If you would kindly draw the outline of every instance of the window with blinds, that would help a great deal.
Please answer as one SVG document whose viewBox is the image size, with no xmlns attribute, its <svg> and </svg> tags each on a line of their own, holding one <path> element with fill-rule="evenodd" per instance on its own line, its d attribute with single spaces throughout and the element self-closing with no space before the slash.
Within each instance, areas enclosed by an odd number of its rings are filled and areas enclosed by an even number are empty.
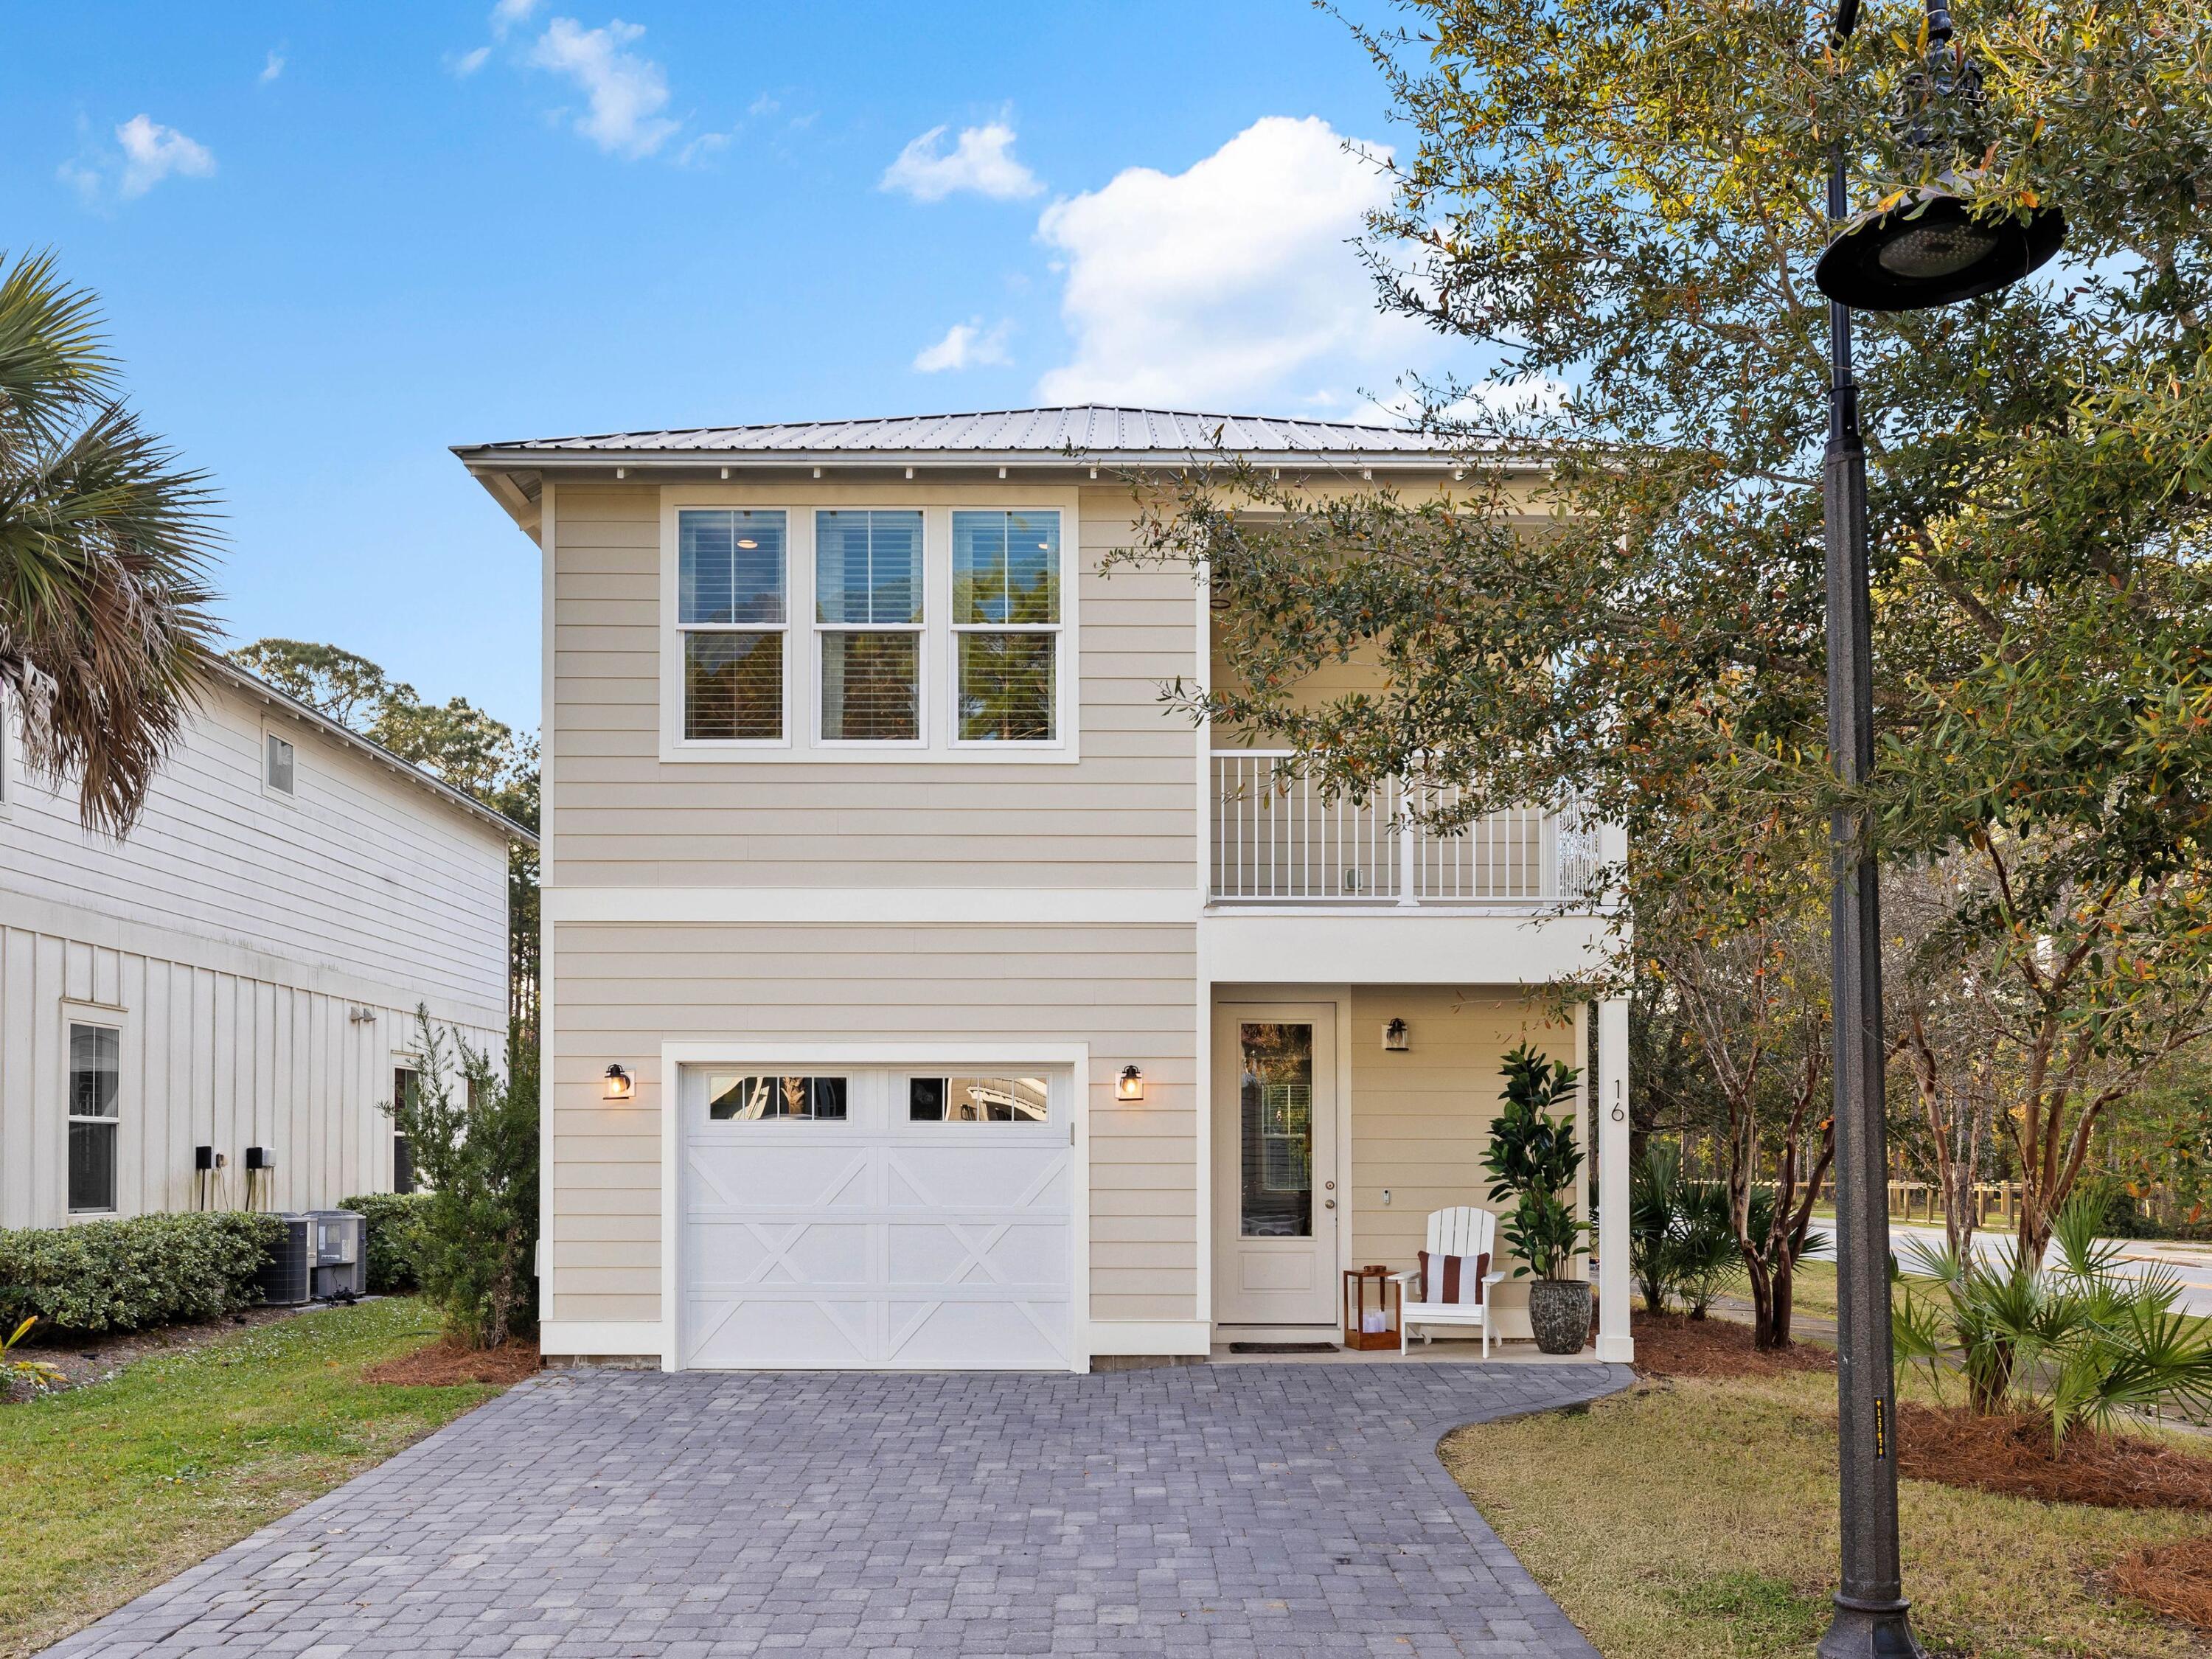
<svg viewBox="0 0 2212 1659">
<path fill-rule="evenodd" d="M 678 629 L 683 648 L 683 735 L 690 739 L 780 741 L 784 738 L 786 635 L 787 626 L 786 514 L 780 509 L 685 509 L 678 514 Z"/>
<path fill-rule="evenodd" d="M 962 743 L 1050 743 L 1057 740 L 1061 617 L 1060 519 L 1056 510 L 955 512 L 952 515 L 952 633 L 956 658 L 955 736 Z"/>
<path fill-rule="evenodd" d="M 923 624 L 923 516 L 917 510 L 822 510 L 816 514 L 816 618 L 819 650 L 822 739 L 830 742 L 920 742 L 921 671 Z"/>
</svg>

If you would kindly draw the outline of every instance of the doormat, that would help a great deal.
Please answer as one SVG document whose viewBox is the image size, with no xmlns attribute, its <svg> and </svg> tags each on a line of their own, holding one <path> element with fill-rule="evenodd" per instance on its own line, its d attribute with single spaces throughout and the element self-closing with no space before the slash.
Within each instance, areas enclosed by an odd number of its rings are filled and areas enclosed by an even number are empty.
<svg viewBox="0 0 2212 1659">
<path fill-rule="evenodd" d="M 1338 1351 L 1338 1344 L 1326 1341 L 1298 1342 L 1233 1341 L 1228 1345 L 1231 1354 L 1257 1355 L 1267 1354 L 1311 1354 L 1331 1353 Z"/>
</svg>

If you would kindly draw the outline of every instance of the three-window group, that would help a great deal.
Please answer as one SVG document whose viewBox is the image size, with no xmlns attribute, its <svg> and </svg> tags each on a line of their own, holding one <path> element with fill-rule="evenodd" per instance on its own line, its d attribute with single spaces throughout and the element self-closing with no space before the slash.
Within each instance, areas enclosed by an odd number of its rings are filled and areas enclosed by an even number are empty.
<svg viewBox="0 0 2212 1659">
<path fill-rule="evenodd" d="M 939 729 L 950 746 L 1059 744 L 1062 734 L 1063 626 L 1061 513 L 1056 508 L 951 511 L 949 581 L 933 593 L 923 510 L 823 508 L 811 513 L 811 620 L 801 638 L 811 655 L 812 710 L 799 712 L 787 683 L 795 667 L 791 512 L 784 508 L 686 507 L 678 510 L 675 625 L 681 641 L 681 738 L 686 744 L 789 744 L 793 717 L 808 720 L 814 743 L 928 746 Z M 946 721 L 937 728 L 931 707 L 933 685 L 945 684 Z M 945 672 L 933 669 L 933 640 L 950 659 Z M 933 604 L 949 607 L 942 628 L 933 627 Z"/>
</svg>

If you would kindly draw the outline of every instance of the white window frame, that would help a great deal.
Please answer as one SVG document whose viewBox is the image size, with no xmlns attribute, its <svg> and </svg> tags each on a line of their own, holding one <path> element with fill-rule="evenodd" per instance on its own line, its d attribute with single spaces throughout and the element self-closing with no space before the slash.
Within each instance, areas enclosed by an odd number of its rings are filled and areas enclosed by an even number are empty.
<svg viewBox="0 0 2212 1659">
<path fill-rule="evenodd" d="M 70 1221 L 109 1218 L 123 1214 L 122 1197 L 125 1184 L 124 1082 L 130 1071 L 125 1011 L 111 1006 L 64 1000 L 60 1012 L 62 1107 L 64 1127 L 59 1186 L 63 1212 Z M 81 1116 L 75 1111 L 74 1083 L 70 1058 L 75 1028 L 82 1025 L 114 1032 L 117 1059 L 117 1110 L 112 1117 Z M 107 1207 L 78 1209 L 70 1203 L 70 1130 L 78 1122 L 107 1126 L 112 1136 L 112 1188 Z"/>
<path fill-rule="evenodd" d="M 659 760 L 681 763 L 866 763 L 988 765 L 1071 764 L 1080 761 L 1080 519 L 1077 486 L 1008 483 L 1004 500 L 977 499 L 976 484 L 823 483 L 665 484 L 660 487 Z M 1060 522 L 1060 616 L 1055 674 L 1055 740 L 1047 743 L 957 742 L 957 670 L 951 625 L 951 514 L 955 511 L 1057 511 Z M 819 627 L 802 627 L 794 617 L 815 616 L 817 510 L 914 510 L 918 507 L 924 517 L 924 605 L 920 667 L 921 713 L 919 740 L 825 739 L 821 733 Z M 683 631 L 676 623 L 679 567 L 678 514 L 696 507 L 784 511 L 787 523 L 783 739 L 689 739 L 684 736 Z"/>
<path fill-rule="evenodd" d="M 664 734 L 687 750 L 715 751 L 788 750 L 794 747 L 794 688 L 800 676 L 795 670 L 793 646 L 801 590 L 799 526 L 806 518 L 805 558 L 811 567 L 812 544 L 810 516 L 783 501 L 684 501 L 677 510 L 664 510 L 663 604 L 663 707 L 672 708 L 673 731 Z M 683 508 L 699 510 L 744 510 L 758 514 L 781 513 L 785 520 L 783 560 L 783 621 L 780 623 L 683 623 L 678 609 L 680 587 L 680 513 Z M 690 738 L 684 733 L 685 636 L 693 633 L 781 635 L 780 734 L 774 738 Z M 804 586 L 811 615 L 812 583 L 810 574 Z"/>
<path fill-rule="evenodd" d="M 810 731 L 815 746 L 848 751 L 884 750 L 907 753 L 927 750 L 932 742 L 931 636 L 937 611 L 930 575 L 931 517 L 928 508 L 915 501 L 889 501 L 816 506 L 808 509 L 808 614 L 813 620 L 809 704 L 813 717 Z M 921 518 L 921 621 L 902 624 L 823 623 L 819 618 L 818 514 L 832 512 L 918 512 Z M 823 697 L 826 638 L 831 633 L 885 633 L 907 632 L 916 635 L 916 736 L 911 739 L 837 738 L 826 736 Z"/>
<path fill-rule="evenodd" d="M 290 805 L 297 805 L 301 778 L 301 745 L 295 735 L 271 722 L 264 721 L 262 727 L 257 758 L 261 791 L 265 797 Z M 271 780 L 271 743 L 283 743 L 290 749 L 292 765 L 292 787 L 289 790 L 279 788 Z"/>
<path fill-rule="evenodd" d="M 947 510 L 945 520 L 945 552 L 947 641 L 945 699 L 947 747 L 965 755 L 989 752 L 1051 752 L 1069 741 L 1071 702 L 1068 684 L 1076 660 L 1067 641 L 1073 586 L 1067 568 L 1073 519 L 1065 509 L 1016 503 L 955 504 Z M 960 513 L 996 514 L 1055 512 L 1059 519 L 1057 590 L 1059 620 L 1052 623 L 960 623 L 952 617 L 952 522 Z M 960 684 L 959 635 L 969 634 L 1048 634 L 1054 638 L 1054 737 L 1048 740 L 963 740 L 958 734 Z"/>
</svg>

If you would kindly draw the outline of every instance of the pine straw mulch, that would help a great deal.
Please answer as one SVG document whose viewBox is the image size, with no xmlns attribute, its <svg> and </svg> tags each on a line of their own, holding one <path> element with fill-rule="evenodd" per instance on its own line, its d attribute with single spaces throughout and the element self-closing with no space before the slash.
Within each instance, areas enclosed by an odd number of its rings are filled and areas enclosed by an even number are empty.
<svg viewBox="0 0 2212 1659">
<path fill-rule="evenodd" d="M 541 1369 L 541 1359 L 537 1340 L 512 1338 L 496 1349 L 470 1349 L 448 1338 L 364 1370 L 362 1376 L 367 1382 L 407 1386 L 451 1386 L 461 1384 L 509 1385 L 522 1381 Z"/>
<path fill-rule="evenodd" d="M 1753 1331 L 1749 1325 L 1718 1316 L 1695 1320 L 1683 1315 L 1638 1313 L 1632 1319 L 1636 1372 L 1649 1376 L 1710 1378 L 1765 1376 L 1832 1369 L 1836 1359 L 1832 1349 L 1801 1340 L 1789 1349 L 1763 1352 L 1753 1346 Z"/>
<path fill-rule="evenodd" d="M 2016 1496 L 2111 1508 L 2170 1509 L 2212 1511 L 2212 1461 L 2145 1435 L 2076 1428 L 2069 1433 L 2063 1451 L 2054 1458 L 2049 1419 L 2036 1415 L 1976 1417 L 1965 1407 L 1936 1408 L 1911 1401 L 1899 1403 L 1899 1473 L 1905 1477 Z"/>
<path fill-rule="evenodd" d="M 2108 1575 L 2112 1588 L 2160 1613 L 2204 1631 L 2212 1632 L 2212 1535 L 2203 1535 L 2172 1544 L 2136 1550 L 2121 1559 Z"/>
</svg>

